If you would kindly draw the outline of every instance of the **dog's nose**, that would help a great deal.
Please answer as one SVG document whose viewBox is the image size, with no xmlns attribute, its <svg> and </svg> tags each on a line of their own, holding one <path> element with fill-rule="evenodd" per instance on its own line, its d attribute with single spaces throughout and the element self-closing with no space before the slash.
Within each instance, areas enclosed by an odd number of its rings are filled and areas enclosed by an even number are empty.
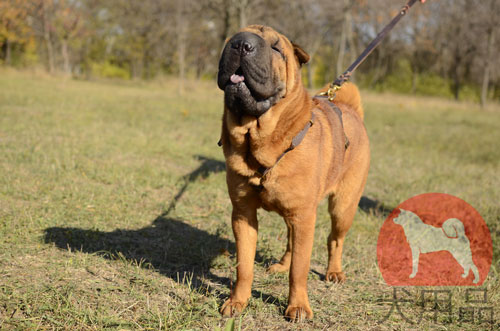
<svg viewBox="0 0 500 331">
<path fill-rule="evenodd" d="M 243 40 L 239 39 L 241 40 L 236 40 L 231 43 L 231 47 L 236 50 L 237 50 L 242 54 L 240 55 L 244 56 L 252 52 L 255 48 L 255 46 L 250 42 L 246 40 Z"/>
<path fill-rule="evenodd" d="M 237 34 L 230 40 L 231 48 L 239 52 L 241 56 L 245 56 L 250 54 L 254 52 L 260 43 L 262 38 L 257 35 L 253 33 L 246 32 L 242 32 Z"/>
</svg>

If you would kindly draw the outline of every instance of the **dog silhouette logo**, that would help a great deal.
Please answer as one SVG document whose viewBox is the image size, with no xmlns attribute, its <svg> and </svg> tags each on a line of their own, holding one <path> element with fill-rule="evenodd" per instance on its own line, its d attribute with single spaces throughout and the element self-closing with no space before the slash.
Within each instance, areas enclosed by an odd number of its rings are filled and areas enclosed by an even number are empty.
<svg viewBox="0 0 500 331">
<path fill-rule="evenodd" d="M 429 193 L 416 196 L 404 202 L 392 211 L 382 226 L 379 236 L 377 247 L 377 257 L 379 268 L 386 283 L 395 286 L 466 286 L 481 285 L 487 277 L 492 261 L 492 247 L 491 236 L 486 224 L 477 211 L 463 200 L 450 195 L 438 193 Z"/>
<path fill-rule="evenodd" d="M 419 258 L 420 254 L 441 251 L 447 251 L 451 254 L 464 270 L 462 277 L 466 278 L 471 270 L 474 276 L 473 284 L 479 283 L 479 272 L 472 260 L 472 254 L 470 248 L 470 242 L 465 234 L 463 222 L 456 218 L 451 218 L 445 221 L 441 228 L 426 224 L 413 212 L 401 209 L 399 216 L 393 219 L 393 222 L 402 226 L 407 240 L 410 246 L 412 257 L 412 272 L 408 278 L 414 278 L 418 271 Z"/>
</svg>

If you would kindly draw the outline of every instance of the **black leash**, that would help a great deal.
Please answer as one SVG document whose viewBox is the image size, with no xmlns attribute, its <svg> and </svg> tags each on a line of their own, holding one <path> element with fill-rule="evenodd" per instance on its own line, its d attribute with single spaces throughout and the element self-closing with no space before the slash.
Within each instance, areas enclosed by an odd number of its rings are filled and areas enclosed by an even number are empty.
<svg viewBox="0 0 500 331">
<path fill-rule="evenodd" d="M 376 37 L 367 47 L 363 52 L 349 67 L 345 72 L 338 77 L 335 81 L 331 83 L 329 89 L 325 92 L 324 92 L 319 95 L 327 96 L 331 102 L 335 97 L 336 91 L 338 91 L 344 83 L 350 79 L 352 74 L 359 66 L 372 52 L 380 43 L 384 37 L 388 34 L 401 19 L 417 1 L 424 3 L 426 0 L 409 0 L 405 6 L 401 9 L 397 16 L 394 17 L 391 21 Z"/>
</svg>

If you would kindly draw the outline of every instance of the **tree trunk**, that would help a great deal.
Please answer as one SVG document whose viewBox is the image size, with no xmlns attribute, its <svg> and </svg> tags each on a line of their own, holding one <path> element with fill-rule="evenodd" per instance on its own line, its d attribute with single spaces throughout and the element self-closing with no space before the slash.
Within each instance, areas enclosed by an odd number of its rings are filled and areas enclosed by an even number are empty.
<svg viewBox="0 0 500 331">
<path fill-rule="evenodd" d="M 348 12 L 347 10 L 345 18 L 346 20 L 346 35 L 347 41 L 349 45 L 349 59 L 351 63 L 355 61 L 356 57 L 358 56 L 357 51 L 357 47 L 354 38 L 352 19 L 351 9 L 352 7 L 352 2 L 351 4 L 350 2 Z M 354 77 L 351 78 L 354 79 Z"/>
<path fill-rule="evenodd" d="M 416 65 L 414 64 L 410 67 L 412 67 L 412 79 L 411 94 L 414 95 L 416 94 L 417 84 L 418 75 L 418 71 Z"/>
<path fill-rule="evenodd" d="M 338 76 L 344 72 L 344 60 L 346 48 L 348 30 L 351 23 L 349 18 L 350 14 L 350 0 L 344 0 L 343 13 L 343 17 L 342 26 L 339 44 L 339 51 L 337 59 L 336 70 L 336 75 Z"/>
<path fill-rule="evenodd" d="M 184 84 L 186 69 L 185 62 L 186 46 L 186 42 L 184 37 L 179 34 L 178 54 L 179 76 L 179 91 L 181 94 L 184 90 Z"/>
<path fill-rule="evenodd" d="M 137 79 L 137 78 L 141 79 L 143 76 L 143 60 L 142 56 L 140 57 L 134 57 L 131 62 L 131 76 L 133 79 Z"/>
<path fill-rule="evenodd" d="M 184 89 L 184 83 L 186 71 L 185 58 L 186 58 L 187 28 L 184 15 L 184 1 L 180 0 L 178 4 L 176 17 L 177 23 L 177 43 L 178 67 L 179 89 L 179 93 L 183 93 Z"/>
<path fill-rule="evenodd" d="M 223 23 L 222 30 L 220 36 L 220 46 L 219 48 L 222 52 L 222 48 L 224 47 L 227 36 L 228 37 L 230 29 L 230 25 L 231 21 L 230 22 L 231 14 L 231 0 L 225 0 L 224 3 L 224 8 Z"/>
<path fill-rule="evenodd" d="M 53 74 L 55 70 L 54 61 L 53 49 L 50 34 L 50 25 L 48 15 L 47 5 L 46 1 L 43 1 L 42 8 L 43 31 L 43 35 L 45 43 L 45 45 L 47 49 L 47 56 L 49 73 Z"/>
<path fill-rule="evenodd" d="M 243 28 L 247 26 L 247 14 L 248 0 L 241 0 L 239 1 L 238 2 L 238 8 L 239 24 L 240 28 Z"/>
<path fill-rule="evenodd" d="M 492 58 L 492 54 L 495 40 L 495 29 L 491 28 L 488 32 L 488 42 L 484 73 L 483 77 L 480 104 L 483 109 L 487 101 L 490 75 Z"/>
<path fill-rule="evenodd" d="M 92 68 L 90 64 L 90 52 L 91 44 L 92 40 L 90 36 L 85 39 L 85 46 L 83 50 L 83 60 L 82 64 L 84 72 L 85 78 L 86 80 L 90 79 L 93 73 Z"/>
<path fill-rule="evenodd" d="M 11 43 L 9 39 L 7 38 L 5 41 L 5 63 L 6 65 L 10 65 L 11 63 Z"/>
<path fill-rule="evenodd" d="M 462 58 L 459 51 L 457 46 L 455 50 L 455 52 L 452 71 L 452 76 L 453 82 L 452 89 L 455 100 L 459 101 L 459 94 L 461 85 L 460 70 L 461 65 L 462 61 Z"/>
<path fill-rule="evenodd" d="M 50 38 L 50 34 L 49 32 L 45 33 L 44 31 L 44 38 L 47 50 L 47 57 L 48 63 L 49 73 L 53 74 L 55 70 L 54 58 L 53 53 L 53 49 L 52 44 Z"/>
<path fill-rule="evenodd" d="M 63 60 L 64 71 L 65 75 L 71 75 L 71 69 L 69 56 L 68 47 L 68 41 L 66 37 L 64 37 L 63 39 L 62 37 L 61 53 Z"/>
<path fill-rule="evenodd" d="M 383 64 L 383 58 L 385 55 L 382 48 L 380 48 L 375 52 L 377 52 L 376 57 L 375 69 L 369 85 L 371 89 L 375 88 L 376 85 L 387 70 L 385 69 L 387 68 L 382 68 Z"/>
<path fill-rule="evenodd" d="M 344 21 L 342 25 L 342 27 L 339 45 L 339 53 L 337 58 L 336 71 L 336 75 L 338 76 L 343 73 L 344 69 L 344 60 L 346 44 L 346 22 Z"/>
<path fill-rule="evenodd" d="M 461 84 L 458 73 L 457 74 L 458 68 L 455 69 L 454 77 L 453 92 L 454 98 L 457 102 L 459 99 L 459 95 Z"/>
</svg>

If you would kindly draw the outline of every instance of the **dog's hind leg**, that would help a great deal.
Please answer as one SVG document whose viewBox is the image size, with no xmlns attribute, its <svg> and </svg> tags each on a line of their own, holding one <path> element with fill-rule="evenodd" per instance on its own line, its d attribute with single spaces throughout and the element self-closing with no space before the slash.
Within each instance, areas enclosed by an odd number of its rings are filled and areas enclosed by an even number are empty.
<svg viewBox="0 0 500 331">
<path fill-rule="evenodd" d="M 325 277 L 325 281 L 332 281 L 341 283 L 345 281 L 346 277 L 342 270 L 342 252 L 345 237 L 352 224 L 367 178 L 369 163 L 369 150 L 368 143 L 366 140 L 365 144 L 361 144 L 366 150 L 363 155 L 368 156 L 360 159 L 357 167 L 350 167 L 343 176 L 336 186 L 333 192 L 328 198 L 328 209 L 331 219 L 331 224 L 332 228 L 327 240 L 328 254 L 328 265 Z"/>
<path fill-rule="evenodd" d="M 328 265 L 325 277 L 325 281 L 332 281 L 341 283 L 345 281 L 346 277 L 342 270 L 342 255 L 344 240 L 347 233 L 352 224 L 353 219 L 357 208 L 357 201 L 352 201 L 350 205 L 344 206 L 340 203 L 336 201 L 335 197 L 333 195 L 329 197 L 329 211 L 331 216 L 332 228 L 327 240 L 328 254 Z"/>
<path fill-rule="evenodd" d="M 350 144 L 344 155 L 344 171 L 329 192 L 331 192 L 328 198 L 328 209 L 331 219 L 331 231 L 327 239 L 328 255 L 328 264 L 325 276 L 326 281 L 344 282 L 346 277 L 342 270 L 342 254 L 345 237 L 352 224 L 362 194 L 366 183 L 370 161 L 370 155 L 368 137 L 364 134 L 357 136 L 351 131 L 356 127 L 358 119 L 346 112 L 343 117 L 344 121 L 344 131 L 347 136 L 356 136 L 356 139 L 349 138 Z"/>
<path fill-rule="evenodd" d="M 292 250 L 292 233 L 293 229 L 290 223 L 286 222 L 287 228 L 287 245 L 286 250 L 280 261 L 280 262 L 274 264 L 269 267 L 267 271 L 272 273 L 281 272 L 285 272 L 289 270 L 291 262 Z"/>
<path fill-rule="evenodd" d="M 333 194 L 328 197 L 328 208 L 331 218 L 331 224 L 332 228 L 327 240 L 328 254 L 328 265 L 325 277 L 325 281 L 332 281 L 341 283 L 345 281 L 346 277 L 342 270 L 342 255 L 344 240 L 346 235 L 352 224 L 364 186 L 364 180 L 356 191 L 350 192 L 350 196 L 337 196 Z M 348 185 L 353 182 L 344 181 L 341 185 Z M 340 191 L 345 193 L 345 189 Z M 350 190 L 354 189 L 352 185 Z"/>
</svg>

